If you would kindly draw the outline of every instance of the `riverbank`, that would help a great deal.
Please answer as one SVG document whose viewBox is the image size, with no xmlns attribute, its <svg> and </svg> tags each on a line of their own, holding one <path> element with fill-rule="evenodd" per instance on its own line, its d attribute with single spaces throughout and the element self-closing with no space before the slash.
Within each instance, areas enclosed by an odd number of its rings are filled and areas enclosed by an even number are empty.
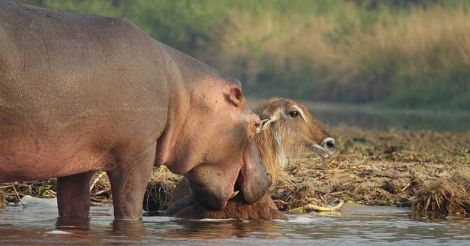
<svg viewBox="0 0 470 246">
<path fill-rule="evenodd" d="M 272 196 L 280 210 L 285 211 L 308 204 L 315 204 L 323 206 L 334 203 L 340 199 L 345 201 L 368 205 L 381 205 L 412 206 L 418 216 L 434 212 L 440 215 L 464 215 L 470 211 L 470 131 L 457 133 L 425 131 L 379 130 L 368 130 L 346 127 L 336 127 L 331 130 L 337 141 L 337 152 L 331 158 L 323 159 L 315 156 L 290 161 L 285 175 L 272 189 Z M 160 211 L 166 209 L 166 204 L 180 177 L 169 172 L 165 167 L 156 169 L 148 186 L 144 207 L 151 211 Z M 55 179 L 41 182 L 20 182 L 0 185 L 0 191 L 5 191 L 7 202 L 18 202 L 18 198 L 27 195 L 42 197 L 55 197 Z M 93 203 L 111 203 L 109 180 L 104 173 L 99 173 L 93 178 L 91 193 Z"/>
</svg>

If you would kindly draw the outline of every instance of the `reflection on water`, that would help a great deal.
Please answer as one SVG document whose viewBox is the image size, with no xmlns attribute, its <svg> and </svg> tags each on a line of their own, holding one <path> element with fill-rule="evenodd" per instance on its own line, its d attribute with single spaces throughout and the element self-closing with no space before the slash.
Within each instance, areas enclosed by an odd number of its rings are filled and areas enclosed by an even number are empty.
<svg viewBox="0 0 470 246">
<path fill-rule="evenodd" d="M 4 210 L 0 210 L 0 245 L 32 244 L 135 244 L 194 245 L 281 245 L 285 244 L 302 245 L 323 244 L 346 245 L 361 245 L 365 243 L 373 243 L 386 244 L 395 242 L 401 245 L 416 245 L 441 243 L 456 245 L 465 245 L 470 238 L 470 228 L 467 224 L 470 220 L 448 221 L 422 221 L 410 219 L 409 210 L 390 207 L 366 207 L 355 205 L 346 205 L 341 213 L 321 215 L 313 214 L 294 216 L 290 216 L 288 221 L 264 222 L 260 221 L 214 220 L 181 220 L 167 217 L 147 216 L 140 222 L 112 222 L 112 210 L 110 206 L 92 207 L 92 218 L 87 228 L 64 227 L 56 228 L 56 207 L 46 204 L 35 204 L 24 209 L 20 207 L 9 207 Z"/>
</svg>

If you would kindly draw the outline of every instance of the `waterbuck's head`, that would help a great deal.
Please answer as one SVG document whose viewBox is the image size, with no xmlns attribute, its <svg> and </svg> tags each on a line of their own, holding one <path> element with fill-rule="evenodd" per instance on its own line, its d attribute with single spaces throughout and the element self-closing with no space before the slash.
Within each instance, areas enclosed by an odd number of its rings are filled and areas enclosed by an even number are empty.
<svg viewBox="0 0 470 246">
<path fill-rule="evenodd" d="M 255 136 L 256 145 L 261 157 L 267 168 L 273 175 L 273 177 L 280 176 L 280 172 L 286 167 L 288 158 L 295 158 L 307 156 L 313 154 L 317 154 L 323 157 L 327 157 L 335 149 L 335 141 L 325 129 L 313 116 L 308 110 L 306 106 L 293 100 L 281 98 L 272 98 L 267 101 L 260 107 L 255 112 L 260 115 L 262 124 L 261 131 Z"/>
</svg>

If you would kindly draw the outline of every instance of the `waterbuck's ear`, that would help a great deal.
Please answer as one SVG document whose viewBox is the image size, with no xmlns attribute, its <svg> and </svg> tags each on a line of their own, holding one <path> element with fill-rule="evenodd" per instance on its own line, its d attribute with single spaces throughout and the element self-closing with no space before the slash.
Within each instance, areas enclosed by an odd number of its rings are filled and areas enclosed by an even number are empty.
<svg viewBox="0 0 470 246">
<path fill-rule="evenodd" d="M 260 124 L 258 128 L 257 129 L 256 133 L 258 133 L 266 129 L 272 121 L 270 120 L 272 119 L 268 118 L 266 119 L 262 119 L 260 122 Z"/>
<path fill-rule="evenodd" d="M 262 131 L 268 128 L 273 123 L 279 120 L 280 116 L 281 118 L 280 114 L 282 114 L 282 111 L 280 110 L 276 110 L 273 112 L 268 112 L 266 111 L 261 113 L 260 116 L 261 120 L 260 122 L 261 124 L 260 131 Z"/>
<path fill-rule="evenodd" d="M 273 117 L 267 117 L 269 118 L 265 118 L 260 121 L 260 126 L 259 131 L 256 132 L 258 133 L 268 128 L 269 128 L 270 125 L 276 121 L 277 121 L 277 118 Z"/>
</svg>

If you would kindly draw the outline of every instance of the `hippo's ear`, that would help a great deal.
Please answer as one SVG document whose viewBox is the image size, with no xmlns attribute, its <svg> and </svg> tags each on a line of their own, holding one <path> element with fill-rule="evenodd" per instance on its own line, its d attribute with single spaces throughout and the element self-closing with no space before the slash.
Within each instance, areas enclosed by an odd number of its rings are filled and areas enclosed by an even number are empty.
<svg viewBox="0 0 470 246">
<path fill-rule="evenodd" d="M 231 88 L 228 94 L 229 95 L 226 95 L 227 100 L 232 104 L 237 107 L 241 106 L 243 103 L 243 101 L 244 99 L 242 90 L 238 87 L 235 87 Z"/>
</svg>

